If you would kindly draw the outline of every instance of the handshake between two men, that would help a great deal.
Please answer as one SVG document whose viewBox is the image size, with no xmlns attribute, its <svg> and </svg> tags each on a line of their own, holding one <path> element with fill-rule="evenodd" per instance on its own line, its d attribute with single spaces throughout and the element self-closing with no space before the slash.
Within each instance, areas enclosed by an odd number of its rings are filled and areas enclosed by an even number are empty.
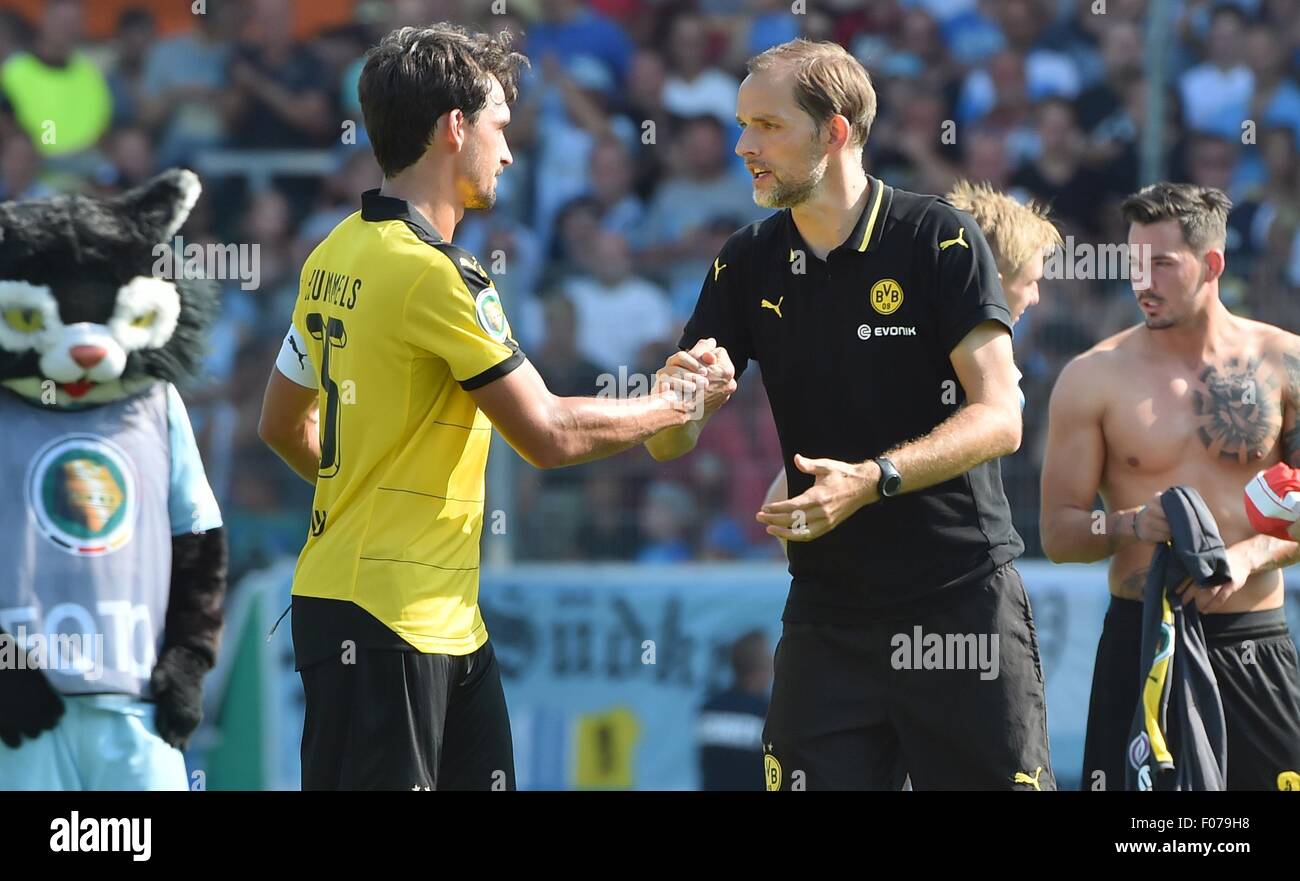
<svg viewBox="0 0 1300 881">
<path fill-rule="evenodd" d="M 768 533 L 784 541 L 812 541 L 841 524 L 860 508 L 879 499 L 876 488 L 881 473 L 874 462 L 852 463 L 795 454 L 792 461 L 798 470 L 813 476 L 813 485 L 800 495 L 787 499 L 783 481 L 779 497 L 770 496 L 756 516 Z M 647 449 L 658 462 L 674 459 L 693 449 L 708 418 L 730 399 L 737 387 L 734 366 L 727 351 L 713 338 L 700 339 L 690 350 L 674 352 L 656 374 L 656 392 L 695 407 L 692 418 L 682 426 L 658 434 L 646 442 Z"/>
<path fill-rule="evenodd" d="M 717 345 L 715 338 L 700 339 L 689 351 L 678 351 L 670 356 L 656 374 L 656 390 L 672 397 L 689 408 L 693 407 L 691 422 L 695 423 L 690 445 L 692 448 L 704 421 L 728 401 L 737 388 L 734 366 L 725 348 Z"/>
</svg>

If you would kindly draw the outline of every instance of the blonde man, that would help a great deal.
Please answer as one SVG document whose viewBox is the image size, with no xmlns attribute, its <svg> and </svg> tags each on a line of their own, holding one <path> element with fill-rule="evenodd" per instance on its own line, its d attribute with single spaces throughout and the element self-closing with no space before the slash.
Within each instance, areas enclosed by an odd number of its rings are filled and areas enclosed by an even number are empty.
<svg viewBox="0 0 1300 881">
<path fill-rule="evenodd" d="M 755 202 L 778 212 L 731 235 L 706 275 L 696 308 L 666 371 L 707 372 L 759 362 L 796 498 L 767 505 L 757 515 L 771 534 L 790 539 L 791 587 L 775 661 L 773 696 L 763 736 L 768 789 L 898 789 L 898 768 L 906 766 L 917 789 L 1054 789 L 1049 759 L 1042 680 L 1025 590 L 1012 562 L 1021 552 L 996 461 L 1019 446 L 1021 427 L 1010 335 L 1012 320 L 988 245 L 974 219 L 940 199 L 893 188 L 863 171 L 862 153 L 876 109 L 876 96 L 864 67 L 838 45 L 796 39 L 752 58 L 736 102 L 742 133 L 736 148 L 752 175 Z M 659 461 L 689 452 L 703 427 L 703 419 L 688 428 L 663 430 L 645 444 Z M 962 635 L 965 652 L 921 657 L 940 634 Z"/>
<path fill-rule="evenodd" d="M 962 180 L 945 197 L 954 207 L 971 215 L 984 234 L 992 251 L 1013 323 L 1018 321 L 1027 309 L 1039 302 L 1038 283 L 1044 272 L 1044 257 L 1051 249 L 1063 245 L 1060 234 L 1048 218 L 1046 209 L 1036 203 L 1021 204 L 1010 196 L 995 190 L 988 183 L 974 183 Z"/>
</svg>

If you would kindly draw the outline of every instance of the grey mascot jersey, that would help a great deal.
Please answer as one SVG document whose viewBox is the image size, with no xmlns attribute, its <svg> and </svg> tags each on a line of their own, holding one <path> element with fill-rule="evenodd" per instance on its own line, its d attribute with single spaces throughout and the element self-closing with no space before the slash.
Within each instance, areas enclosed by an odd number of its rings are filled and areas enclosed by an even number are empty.
<svg viewBox="0 0 1300 881">
<path fill-rule="evenodd" d="M 0 580 L 0 629 L 25 642 L 30 653 L 45 653 L 50 682 L 64 694 L 110 692 L 144 696 L 164 631 L 171 579 L 172 534 L 220 527 L 220 517 L 204 476 L 184 408 L 170 383 L 159 382 L 134 397 L 78 411 L 39 407 L 8 394 L 0 394 L 0 468 L 9 498 L 20 495 L 22 504 L 0 504 L 0 558 L 9 560 L 17 578 Z M 39 571 L 42 583 L 39 598 L 35 579 Z"/>
</svg>

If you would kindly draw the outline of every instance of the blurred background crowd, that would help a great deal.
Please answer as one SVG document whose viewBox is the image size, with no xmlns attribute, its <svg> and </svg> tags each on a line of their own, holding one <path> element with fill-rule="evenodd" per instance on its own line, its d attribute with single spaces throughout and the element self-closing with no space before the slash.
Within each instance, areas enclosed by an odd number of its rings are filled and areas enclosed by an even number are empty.
<svg viewBox="0 0 1300 881">
<path fill-rule="evenodd" d="M 515 158 L 490 214 L 468 214 L 454 237 L 494 275 L 517 339 L 557 395 L 589 395 L 661 366 L 689 315 L 708 266 L 730 232 L 767 214 L 752 202 L 749 179 L 735 154 L 734 98 L 748 56 L 797 36 L 838 41 L 867 65 L 877 89 L 880 109 L 865 149 L 869 171 L 897 187 L 940 194 L 964 177 L 1047 203 L 1063 233 L 1079 243 L 1121 243 L 1127 238 L 1117 202 L 1139 186 L 1139 139 L 1146 125 L 1165 130 L 1165 177 L 1220 187 L 1232 196 L 1224 301 L 1236 313 L 1300 329 L 1300 81 L 1300 0 L 1176 1 L 1163 44 L 1170 61 L 1161 120 L 1147 115 L 1145 0 L 497 0 L 198 0 L 191 2 L 0 0 L 0 200 L 75 190 L 112 193 L 174 165 L 197 169 L 206 192 L 180 234 L 189 243 L 259 244 L 259 286 L 226 280 L 204 381 L 185 391 L 232 538 L 232 579 L 302 546 L 311 491 L 256 438 L 262 388 L 287 328 L 304 256 L 381 181 L 367 145 L 355 88 L 366 48 L 392 27 L 450 19 L 478 30 L 510 29 L 532 62 L 507 135 Z M 753 519 L 781 455 L 756 367 L 689 457 L 661 466 L 640 450 L 594 465 L 537 473 L 500 446 L 487 508 L 507 511 L 507 552 L 516 560 L 613 560 L 778 559 L 781 551 Z M 1024 444 L 1002 467 L 1018 528 L 1037 555 L 1038 481 L 1049 392 L 1063 363 L 1096 341 L 1140 319 L 1127 282 L 1045 279 L 1040 302 L 1015 328 L 1026 399 Z"/>
</svg>

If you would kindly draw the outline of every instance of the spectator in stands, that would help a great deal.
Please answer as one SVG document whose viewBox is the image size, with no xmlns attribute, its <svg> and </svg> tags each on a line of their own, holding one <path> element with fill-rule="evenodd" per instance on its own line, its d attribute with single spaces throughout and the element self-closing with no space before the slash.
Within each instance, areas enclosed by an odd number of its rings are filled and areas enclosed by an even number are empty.
<svg viewBox="0 0 1300 881">
<path fill-rule="evenodd" d="M 974 66 L 980 64 L 1005 47 L 1005 38 L 997 24 L 994 5 L 990 0 L 916 0 L 916 5 L 925 10 L 938 21 L 941 35 L 953 61 L 962 66 Z"/>
<path fill-rule="evenodd" d="M 587 8 L 580 0 L 540 0 L 542 18 L 526 31 L 526 40 L 523 50 L 536 65 L 547 56 L 554 56 L 562 61 L 579 54 L 595 54 L 613 76 L 615 84 L 621 84 L 625 78 L 635 48 L 626 33 L 617 24 Z"/>
<path fill-rule="evenodd" d="M 1267 125 L 1290 127 L 1300 140 L 1300 87 L 1295 78 L 1295 68 L 1291 65 L 1286 44 L 1273 26 L 1261 23 L 1251 27 L 1246 38 L 1246 59 L 1254 78 L 1254 87 L 1248 116 L 1260 127 Z"/>
<path fill-rule="evenodd" d="M 958 139 L 962 149 L 961 177 L 970 181 L 989 183 L 994 189 L 1005 190 L 1009 188 L 1012 169 L 1003 138 L 995 131 L 987 127 L 978 126 L 966 129 L 966 133 Z"/>
<path fill-rule="evenodd" d="M 693 549 L 687 536 L 692 535 L 696 524 L 695 499 L 691 492 L 681 485 L 665 481 L 656 481 L 647 488 L 640 511 L 639 521 L 642 537 L 642 544 L 636 556 L 636 562 L 646 564 L 684 562 L 692 558 Z"/>
<path fill-rule="evenodd" d="M 689 467 L 690 485 L 698 502 L 696 521 L 700 526 L 699 557 L 706 560 L 741 560 L 750 556 L 751 549 L 742 524 L 752 520 L 752 511 L 745 511 L 738 516 L 730 503 L 734 495 L 735 463 L 712 451 L 705 450 L 694 455 Z"/>
<path fill-rule="evenodd" d="M 11 56 L 22 49 L 29 41 L 29 29 L 25 20 L 17 14 L 8 10 L 0 9 L 0 66 Z"/>
<path fill-rule="evenodd" d="M 582 355 L 616 376 L 621 366 L 626 371 L 635 370 L 640 349 L 649 342 L 670 344 L 673 329 L 671 308 L 663 289 L 632 273 L 632 262 L 627 240 L 618 233 L 601 231 L 588 244 L 592 254 L 591 274 L 572 278 L 562 286 L 564 294 L 572 300 L 578 315 L 577 346 Z"/>
<path fill-rule="evenodd" d="M 1187 173 L 1190 182 L 1202 186 L 1214 187 L 1230 194 L 1233 189 L 1232 183 L 1237 162 L 1237 141 L 1206 134 L 1191 135 L 1187 156 Z"/>
<path fill-rule="evenodd" d="M 1082 76 L 1072 57 L 1047 45 L 1044 39 L 1045 30 L 1054 20 L 1053 10 L 1054 0 L 1001 0 L 996 5 L 999 24 L 1007 42 L 1008 48 L 1024 59 L 1028 100 L 1036 102 L 1048 97 L 1059 96 L 1071 99 L 1078 95 L 1083 85 Z"/>
<path fill-rule="evenodd" d="M 903 13 L 897 44 L 894 48 L 891 61 L 887 68 L 923 79 L 931 88 L 949 81 L 957 75 L 958 69 L 953 63 L 944 43 L 941 31 L 935 19 L 923 9 L 912 8 Z"/>
<path fill-rule="evenodd" d="M 1039 201 L 1050 205 L 1063 218 L 1071 218 L 1073 230 L 1094 237 L 1100 232 L 1101 219 L 1095 210 L 1104 195 L 1102 178 L 1084 164 L 1086 141 L 1076 122 L 1072 104 L 1065 99 L 1053 98 L 1042 102 L 1036 109 L 1037 129 L 1040 145 L 1037 157 L 1017 171 L 1012 179 L 1012 186 L 1023 189 Z"/>
<path fill-rule="evenodd" d="M 520 549 L 528 558 L 555 560 L 578 559 L 578 535 L 583 523 L 584 468 L 564 468 L 539 471 L 531 469 L 520 472 L 520 498 L 528 503 L 522 509 L 524 526 Z M 541 301 L 544 318 L 544 341 L 539 347 L 530 349 L 530 358 L 552 393 L 561 396 L 593 396 L 602 390 L 598 378 L 603 371 L 601 367 L 581 354 L 577 346 L 577 315 L 573 303 L 562 293 L 556 292 Z"/>
<path fill-rule="evenodd" d="M 61 166 L 83 171 L 92 167 L 96 159 L 88 155 L 108 128 L 112 115 L 112 96 L 103 74 L 77 47 L 82 37 L 82 3 L 78 0 L 49 0 L 44 9 L 32 51 L 19 51 L 10 56 L 0 68 L 0 89 L 13 109 L 15 118 L 41 154 L 48 158 L 62 160 Z"/>
<path fill-rule="evenodd" d="M 30 137 L 22 130 L 15 130 L 0 139 L 0 201 L 42 198 L 54 195 L 54 191 L 39 181 L 40 155 Z"/>
<path fill-rule="evenodd" d="M 883 93 L 889 106 L 896 108 L 890 115 L 873 126 L 871 140 L 872 164 L 880 176 L 895 186 L 918 192 L 945 193 L 956 180 L 961 153 L 956 128 L 948 122 L 948 111 L 942 95 L 934 92 L 917 79 L 894 78 L 885 82 Z"/>
<path fill-rule="evenodd" d="M 762 733 L 769 703 L 772 674 L 772 652 L 766 636 L 760 631 L 752 631 L 741 636 L 732 646 L 730 655 L 733 683 L 727 690 L 711 696 L 700 708 L 696 731 L 699 753 L 701 788 L 705 791 L 760 791 L 764 789 Z"/>
<path fill-rule="evenodd" d="M 1242 121 L 1246 118 L 1253 96 L 1254 74 L 1244 60 L 1245 40 L 1245 15 L 1239 7 L 1223 4 L 1216 7 L 1211 17 L 1206 60 L 1184 72 L 1179 79 L 1185 122 L 1189 129 L 1235 139 L 1240 138 Z"/>
<path fill-rule="evenodd" d="M 723 217 L 733 221 L 732 229 L 766 216 L 768 212 L 755 206 L 749 176 L 729 162 L 724 127 L 715 117 L 704 115 L 684 120 L 669 135 L 670 175 L 656 187 L 639 239 L 638 263 L 646 273 L 656 273 L 667 285 L 677 313 L 688 315 L 699 292 L 699 284 L 716 252 L 710 249 L 712 242 L 699 233 L 712 221 Z"/>
<path fill-rule="evenodd" d="M 585 560 L 633 560 L 639 546 L 639 533 L 635 512 L 628 501 L 634 497 L 630 482 L 623 479 L 623 468 L 606 460 L 581 466 L 585 474 L 581 512 L 581 521 L 578 531 L 578 547 L 581 558 Z"/>
<path fill-rule="evenodd" d="M 956 118 L 959 125 L 965 126 L 976 122 L 998 134 L 1013 166 L 1032 155 L 1033 143 L 1032 119 L 1023 56 L 1013 51 L 998 52 L 990 61 L 986 70 L 978 68 L 968 76 L 962 86 L 956 109 Z"/>
<path fill-rule="evenodd" d="M 742 51 L 743 59 L 757 55 L 769 48 L 796 38 L 800 35 L 799 17 L 792 12 L 792 4 L 783 0 L 755 0 L 750 6 L 753 13 L 734 17 L 746 31 L 743 35 L 737 34 L 732 40 Z"/>
<path fill-rule="evenodd" d="M 289 198 L 277 188 L 269 188 L 254 194 L 248 202 L 241 226 L 240 242 L 259 246 L 259 282 L 258 288 L 245 293 L 255 298 L 261 321 L 255 330 L 257 335 L 282 339 L 284 333 L 276 326 L 283 315 L 290 314 L 298 294 L 300 265 L 293 260 L 293 223 Z"/>
<path fill-rule="evenodd" d="M 237 8 L 226 0 L 210 3 L 206 15 L 194 16 L 195 26 L 192 32 L 165 38 L 153 45 L 147 54 L 141 87 L 140 120 L 156 133 L 159 140 L 157 152 L 160 166 L 192 165 L 197 151 L 220 145 L 226 136 L 220 100 L 228 84 L 227 73 L 232 45 L 238 23 Z"/>
<path fill-rule="evenodd" d="M 1075 105 L 1081 127 L 1090 135 L 1124 103 L 1128 85 L 1143 75 L 1143 46 L 1142 35 L 1138 25 L 1132 22 L 1118 21 L 1109 25 L 1101 34 L 1101 56 L 1104 70 L 1102 78 L 1083 91 Z"/>
<path fill-rule="evenodd" d="M 245 24 L 245 40 L 235 48 L 228 70 L 229 87 L 222 90 L 229 145 L 240 148 L 273 149 L 318 146 L 339 134 L 326 86 L 323 67 L 310 48 L 296 42 L 293 36 L 293 6 L 290 0 L 253 0 L 253 13 Z"/>
<path fill-rule="evenodd" d="M 121 14 L 118 21 L 116 37 L 116 56 L 107 79 L 113 102 L 112 123 L 116 125 L 138 121 L 144 94 L 144 73 L 149 50 L 156 38 L 156 25 L 152 13 L 142 8 L 129 8 Z"/>
<path fill-rule="evenodd" d="M 548 252 L 548 261 L 541 278 L 541 286 L 550 287 L 564 284 L 572 276 L 590 274 L 594 269 L 592 250 L 590 246 L 600 229 L 601 215 L 599 205 L 593 197 L 584 195 L 570 201 L 558 212 L 553 229 L 553 235 Z"/>
<path fill-rule="evenodd" d="M 108 162 L 99 183 L 115 190 L 124 190 L 142 184 L 159 172 L 156 161 L 154 147 L 146 129 L 138 125 L 124 125 L 114 129 L 106 139 L 106 150 Z"/>
<path fill-rule="evenodd" d="M 1262 129 L 1259 148 L 1265 170 L 1264 182 L 1251 188 L 1244 198 L 1235 202 L 1228 218 L 1228 261 L 1237 261 L 1239 280 L 1234 286 L 1240 286 L 1243 309 L 1251 318 L 1284 327 L 1300 327 L 1300 299 L 1297 295 L 1297 276 L 1287 279 L 1300 257 L 1300 164 L 1297 160 L 1296 136 L 1292 128 L 1286 126 Z"/>
<path fill-rule="evenodd" d="M 665 47 L 668 68 L 662 96 L 664 105 L 670 113 L 683 117 L 712 115 L 726 128 L 734 126 L 736 94 L 739 84 L 735 77 L 713 65 L 710 56 L 708 26 L 703 16 L 688 11 L 676 15 L 668 22 L 666 37 L 660 44 Z"/>
<path fill-rule="evenodd" d="M 599 207 L 601 228 L 630 238 L 638 232 L 645 215 L 645 203 L 633 190 L 634 164 L 625 145 L 619 139 L 608 137 L 596 143 L 590 155 L 589 193 Z"/>
<path fill-rule="evenodd" d="M 616 80 L 594 55 L 582 54 L 571 57 L 562 67 L 553 56 L 544 58 L 540 64 L 542 73 L 538 103 L 539 125 L 544 135 L 538 146 L 535 180 L 535 203 L 534 222 L 540 236 L 548 236 L 556 212 L 564 203 L 588 190 L 590 157 L 597 142 L 612 138 L 628 144 L 635 142 L 638 129 L 630 119 L 612 110 Z"/>
</svg>

